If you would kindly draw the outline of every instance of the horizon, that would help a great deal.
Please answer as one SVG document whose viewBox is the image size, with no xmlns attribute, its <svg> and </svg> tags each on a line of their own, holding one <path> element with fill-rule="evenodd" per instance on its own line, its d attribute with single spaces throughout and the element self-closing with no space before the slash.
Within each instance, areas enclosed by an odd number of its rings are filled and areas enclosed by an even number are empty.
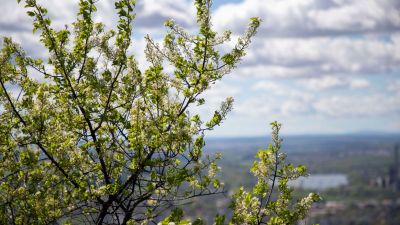
<svg viewBox="0 0 400 225">
<path fill-rule="evenodd" d="M 394 133 L 387 132 L 373 131 L 369 131 L 365 132 L 361 131 L 360 132 L 346 133 L 283 133 L 281 134 L 282 138 L 301 137 L 362 137 L 360 138 L 366 137 L 364 138 L 373 137 L 392 137 L 399 138 L 399 144 L 400 142 L 400 132 L 392 132 Z M 264 135 L 242 136 L 225 136 L 205 135 L 205 140 L 213 140 L 230 139 L 228 140 L 235 139 L 261 139 L 265 138 L 269 139 L 271 135 L 267 133 Z"/>
</svg>

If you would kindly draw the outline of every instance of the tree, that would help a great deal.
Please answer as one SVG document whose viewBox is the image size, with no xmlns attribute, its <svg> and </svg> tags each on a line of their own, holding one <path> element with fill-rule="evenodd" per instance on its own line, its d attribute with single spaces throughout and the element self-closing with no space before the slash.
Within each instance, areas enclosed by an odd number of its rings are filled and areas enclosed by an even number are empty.
<svg viewBox="0 0 400 225">
<path fill-rule="evenodd" d="M 166 21 L 165 26 L 169 29 L 162 45 L 156 43 L 147 35 L 146 57 L 150 65 L 144 72 L 140 70 L 134 57 L 128 50 L 131 45 L 132 22 L 134 18 L 135 0 L 114 1 L 119 20 L 116 30 L 107 30 L 103 24 L 94 22 L 93 17 L 96 11 L 96 0 L 80 0 L 76 21 L 69 27 L 59 30 L 53 29 L 46 9 L 34 0 L 24 0 L 28 16 L 33 17 L 33 31 L 39 33 L 43 44 L 48 50 L 49 56 L 46 60 L 29 57 L 20 46 L 8 38 L 4 38 L 0 61 L 0 220 L 10 224 L 49 224 L 54 223 L 121 224 L 148 223 L 180 200 L 217 193 L 224 191 L 216 177 L 218 156 L 203 156 L 204 133 L 221 124 L 232 107 L 233 98 L 226 99 L 207 122 L 203 122 L 199 115 L 190 115 L 190 109 L 206 102 L 200 95 L 233 69 L 242 58 L 260 23 L 259 18 L 251 18 L 247 29 L 230 52 L 222 54 L 216 48 L 230 39 L 231 33 L 217 34 L 212 28 L 210 21 L 211 0 L 195 0 L 199 33 L 195 35 L 189 34 L 171 20 Z M 306 209 L 318 198 L 314 196 L 294 212 L 298 217 L 291 216 L 287 200 L 291 193 L 284 182 L 305 173 L 303 167 L 295 169 L 289 166 L 278 170 L 278 153 L 280 142 L 274 139 L 274 145 L 258 154 L 260 160 L 252 169 L 259 180 L 253 191 L 255 197 L 241 189 L 234 197 L 234 216 L 231 222 L 235 224 L 262 224 L 276 211 L 277 218 L 291 218 L 285 221 L 291 222 L 304 217 Z M 269 189 L 271 194 L 275 186 L 268 187 L 270 174 L 274 180 L 279 178 L 281 194 L 276 204 L 268 197 L 268 201 L 263 200 Z M 163 222 L 178 222 L 182 220 L 182 212 L 176 208 Z M 167 65 L 174 67 L 173 73 L 168 73 L 163 69 Z M 276 139 L 281 125 L 273 124 Z M 223 223 L 223 215 L 215 218 L 218 225 Z M 258 197 L 259 204 L 251 200 Z M 39 82 L 38 75 L 46 81 Z"/>
<path fill-rule="evenodd" d="M 232 220 L 233 224 L 294 224 L 298 221 L 305 218 L 306 215 L 313 203 L 320 200 L 319 194 L 311 193 L 308 196 L 301 199 L 295 204 L 291 202 L 293 199 L 292 195 L 293 189 L 288 187 L 288 181 L 297 179 L 301 176 L 307 176 L 307 171 L 306 167 L 301 165 L 296 167 L 289 163 L 285 163 L 286 155 L 281 152 L 281 146 L 282 140 L 279 136 L 279 132 L 281 128 L 281 124 L 275 121 L 271 123 L 272 129 L 272 142 L 267 149 L 258 151 L 257 156 L 258 160 L 254 162 L 251 171 L 257 179 L 257 183 L 253 188 L 252 192 L 246 192 L 242 187 L 233 197 L 233 207 L 234 212 Z M 272 201 L 272 196 L 275 186 L 278 186 L 278 193 L 276 199 Z"/>
</svg>

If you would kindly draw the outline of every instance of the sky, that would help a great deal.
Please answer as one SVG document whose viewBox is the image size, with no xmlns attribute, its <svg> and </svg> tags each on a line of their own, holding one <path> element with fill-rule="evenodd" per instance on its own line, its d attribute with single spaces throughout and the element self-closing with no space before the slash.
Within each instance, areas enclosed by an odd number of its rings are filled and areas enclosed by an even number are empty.
<svg viewBox="0 0 400 225">
<path fill-rule="evenodd" d="M 254 136 L 267 135 L 269 131 L 269 123 L 275 120 L 283 123 L 283 134 L 341 134 L 373 132 L 400 133 L 400 1 L 396 0 L 215 0 L 212 11 L 214 28 L 218 31 L 231 30 L 236 38 L 245 29 L 250 17 L 259 17 L 264 21 L 240 65 L 203 95 L 209 101 L 199 109 L 191 109 L 202 114 L 205 121 L 225 98 L 231 96 L 235 99 L 234 108 L 224 123 L 209 134 L 214 137 L 237 136 Z M 162 22 L 171 17 L 179 24 L 192 31 L 196 29 L 195 10 L 192 0 L 137 0 L 135 28 L 131 52 L 136 55 L 141 68 L 145 69 L 147 64 L 143 52 L 145 44 L 143 36 L 149 34 L 157 40 L 161 39 L 166 30 Z M 1 0 L 2 8 L 0 18 L 0 36 L 12 36 L 31 56 L 46 58 L 46 50 L 40 45 L 38 36 L 32 34 L 31 21 L 26 15 L 22 4 L 18 5 L 15 0 Z M 40 1 L 48 8 L 55 27 L 63 27 L 75 20 L 77 0 L 60 1 L 56 0 Z M 114 26 L 116 21 L 112 1 L 98 0 L 98 12 L 95 20 L 104 22 L 110 29 Z M 222 51 L 229 49 L 227 44 Z"/>
</svg>

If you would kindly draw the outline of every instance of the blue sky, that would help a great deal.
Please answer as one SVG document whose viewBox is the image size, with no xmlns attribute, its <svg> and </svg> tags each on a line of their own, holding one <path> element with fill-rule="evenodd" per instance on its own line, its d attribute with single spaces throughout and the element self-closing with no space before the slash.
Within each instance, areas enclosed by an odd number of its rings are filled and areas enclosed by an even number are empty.
<svg viewBox="0 0 400 225">
<path fill-rule="evenodd" d="M 341 134 L 357 132 L 400 132 L 400 2 L 396 0 L 258 0 L 215 0 L 213 11 L 213 23 L 216 30 L 221 31 L 231 29 L 236 37 L 245 28 L 249 17 L 260 16 L 263 22 L 257 35 L 240 66 L 204 95 L 210 100 L 200 109 L 191 109 L 207 119 L 225 97 L 231 96 L 235 98 L 234 108 L 225 123 L 210 134 L 212 136 L 245 136 L 264 135 L 269 132 L 268 124 L 275 119 L 284 124 L 283 132 L 287 134 Z M 146 64 L 143 54 L 144 44 L 143 35 L 149 33 L 157 39 L 161 38 L 165 30 L 161 25 L 166 18 L 171 18 L 190 30 L 195 28 L 195 11 L 192 0 L 138 0 L 136 27 L 132 52 L 136 53 L 139 62 L 144 69 Z M 25 15 L 23 7 L 17 5 L 15 0 L 2 0 L 2 14 L 0 18 L 0 35 L 11 36 L 23 46 L 32 55 L 45 57 L 46 52 L 38 43 L 38 36 L 32 37 L 29 18 Z M 76 11 L 76 1 L 57 1 L 42 1 L 48 7 L 56 27 L 72 22 Z M 99 0 L 97 19 L 103 21 L 110 27 L 115 24 L 111 1 Z"/>
</svg>

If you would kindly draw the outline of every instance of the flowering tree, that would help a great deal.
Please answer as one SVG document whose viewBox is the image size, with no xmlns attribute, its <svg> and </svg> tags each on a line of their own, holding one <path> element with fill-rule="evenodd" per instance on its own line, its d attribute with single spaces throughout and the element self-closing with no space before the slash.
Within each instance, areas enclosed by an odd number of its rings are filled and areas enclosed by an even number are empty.
<svg viewBox="0 0 400 225">
<path fill-rule="evenodd" d="M 321 198 L 316 194 L 311 192 L 307 197 L 302 199 L 295 204 L 291 203 L 293 189 L 288 187 L 288 181 L 297 179 L 298 177 L 307 175 L 307 169 L 302 165 L 295 167 L 291 164 L 285 163 L 286 155 L 280 152 L 282 139 L 278 136 L 281 128 L 281 124 L 274 122 L 271 123 L 272 129 L 272 142 L 267 149 L 258 151 L 257 156 L 258 160 L 254 162 L 251 171 L 257 179 L 257 183 L 253 188 L 252 192 L 245 192 L 242 186 L 239 191 L 233 196 L 233 207 L 234 212 L 232 220 L 232 224 L 294 224 L 299 220 L 304 219 L 312 204 Z M 275 200 L 272 200 L 273 191 L 276 186 L 278 187 L 278 192 Z"/>
<path fill-rule="evenodd" d="M 114 1 L 119 20 L 116 30 L 106 30 L 105 25 L 92 21 L 96 10 L 96 0 L 80 0 L 77 18 L 70 28 L 57 30 L 52 27 L 46 9 L 34 0 L 25 0 L 24 4 L 33 20 L 33 30 L 40 33 L 41 41 L 48 50 L 49 56 L 46 60 L 29 57 L 20 46 L 8 38 L 4 38 L 0 58 L 0 221 L 10 224 L 130 224 L 155 222 L 160 214 L 180 200 L 221 192 L 222 188 L 216 174 L 218 168 L 215 161 L 218 157 L 203 156 L 204 133 L 221 124 L 232 107 L 232 97 L 225 100 L 206 123 L 197 115 L 190 115 L 190 108 L 204 104 L 201 94 L 234 68 L 245 54 L 246 49 L 260 24 L 259 18 L 251 18 L 249 26 L 232 50 L 224 54 L 216 50 L 218 46 L 229 40 L 231 32 L 227 31 L 220 35 L 213 30 L 210 21 L 211 0 L 195 0 L 199 33 L 195 35 L 189 34 L 171 20 L 164 23 L 169 30 L 165 36 L 163 44 L 157 44 L 148 36 L 145 53 L 150 66 L 144 71 L 140 70 L 134 57 L 127 51 L 131 43 L 132 24 L 135 4 L 134 0 Z M 305 174 L 304 167 L 285 166 L 278 170 L 278 165 L 284 160 L 279 153 L 280 142 L 277 138 L 280 125 L 274 124 L 274 143 L 269 150 L 258 152 L 259 162 L 255 163 L 252 170 L 259 180 L 251 194 L 242 189 L 234 196 L 233 205 L 234 214 L 231 224 L 261 224 L 268 220 L 272 223 L 286 224 L 302 218 L 316 197 L 311 195 L 300 202 L 293 211 L 289 210 L 290 189 L 286 186 L 287 180 Z M 190 223 L 182 220 L 182 213 L 178 208 L 162 222 Z M 280 194 L 277 201 L 272 201 L 271 194 L 278 182 Z M 174 69 L 171 74 L 164 70 L 165 65 L 171 65 Z M 216 224 L 223 224 L 223 216 L 216 216 Z M 270 176 L 274 178 L 272 186 L 268 185 Z M 198 219 L 194 223 L 203 223 Z"/>
</svg>

